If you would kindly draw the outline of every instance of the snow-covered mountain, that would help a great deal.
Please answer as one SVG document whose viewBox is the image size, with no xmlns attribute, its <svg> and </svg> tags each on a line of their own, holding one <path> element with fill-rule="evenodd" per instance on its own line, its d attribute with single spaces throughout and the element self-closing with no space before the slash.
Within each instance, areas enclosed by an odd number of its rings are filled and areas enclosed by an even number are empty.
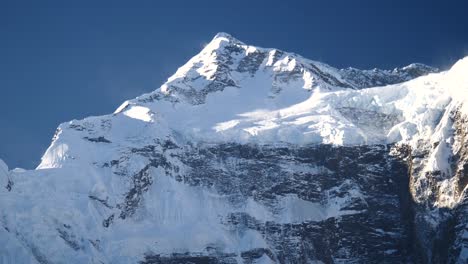
<svg viewBox="0 0 468 264">
<path fill-rule="evenodd" d="M 36 171 L 10 170 L 0 160 L 0 262 L 5 263 L 420 263 L 466 263 L 468 259 L 468 201 L 466 192 L 468 180 L 468 57 L 457 62 L 450 70 L 442 72 L 419 63 L 392 70 L 337 69 L 292 53 L 246 45 L 225 33 L 219 33 L 203 50 L 184 65 L 157 90 L 123 103 L 113 114 L 76 120 L 61 124 Z"/>
</svg>

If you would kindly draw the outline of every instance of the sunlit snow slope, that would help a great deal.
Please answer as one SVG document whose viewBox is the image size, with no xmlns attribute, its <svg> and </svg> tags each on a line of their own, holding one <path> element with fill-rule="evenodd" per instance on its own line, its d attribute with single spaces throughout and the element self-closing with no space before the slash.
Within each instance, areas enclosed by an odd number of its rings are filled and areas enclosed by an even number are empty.
<svg viewBox="0 0 468 264">
<path fill-rule="evenodd" d="M 60 125 L 38 168 L 33 171 L 9 170 L 5 163 L 0 162 L 0 246 L 0 262 L 9 263 L 210 263 L 381 263 L 441 262 L 464 263 L 468 260 L 466 185 L 468 181 L 468 76 L 468 58 L 462 59 L 447 71 L 441 72 L 419 63 L 390 71 L 378 70 L 339 69 L 283 51 L 249 46 L 224 33 L 219 33 L 203 50 L 184 65 L 157 90 L 123 103 L 113 114 L 76 120 Z"/>
</svg>

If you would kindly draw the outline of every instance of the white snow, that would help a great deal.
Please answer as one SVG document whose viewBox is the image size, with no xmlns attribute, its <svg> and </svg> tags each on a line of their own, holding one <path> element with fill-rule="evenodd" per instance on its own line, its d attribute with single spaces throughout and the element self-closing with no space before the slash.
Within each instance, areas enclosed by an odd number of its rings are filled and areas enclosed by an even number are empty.
<svg viewBox="0 0 468 264">
<path fill-rule="evenodd" d="M 151 93 L 124 103 L 115 113 L 119 113 L 126 107 L 124 114 L 147 122 L 154 119 L 153 113 L 158 113 L 158 121 L 154 124 L 167 126 L 192 140 L 211 142 L 227 141 L 248 142 L 288 142 L 297 144 L 320 143 L 347 145 L 404 142 L 416 142 L 419 137 L 427 138 L 433 134 L 438 120 L 454 97 L 458 101 L 466 101 L 468 85 L 464 75 L 468 59 L 461 60 L 449 71 L 422 77 L 405 83 L 361 90 L 344 89 L 339 87 L 331 89 L 303 66 L 311 61 L 285 52 L 276 62 L 273 58 L 279 51 L 271 49 L 254 76 L 232 70 L 230 75 L 237 87 L 225 87 L 223 91 L 207 93 L 204 104 L 194 106 L 177 97 L 181 101 L 175 104 L 164 100 L 144 103 L 138 99 L 150 97 Z M 183 66 L 158 90 L 164 94 L 169 94 L 173 85 L 182 89 L 200 90 L 213 80 L 215 74 L 218 70 L 218 51 L 233 41 L 228 34 L 219 34 L 202 51 Z M 244 56 L 263 49 L 238 43 L 238 47 L 244 50 L 244 54 L 233 55 L 234 65 Z M 323 72 L 339 77 L 336 69 L 324 64 L 313 62 Z M 283 79 L 282 74 L 292 74 L 298 67 L 301 71 L 300 76 Z M 190 79 L 190 87 L 184 82 Z M 272 93 L 273 86 L 278 92 Z"/>
<path fill-rule="evenodd" d="M 127 110 L 122 113 L 128 117 L 148 122 L 152 121 L 152 115 L 153 115 L 150 109 L 145 107 L 139 106 L 131 106 L 130 109 Z"/>
<path fill-rule="evenodd" d="M 208 188 L 189 186 L 175 180 L 159 169 L 153 169 L 154 181 L 144 198 L 143 204 L 135 217 L 124 220 L 119 219 L 116 203 L 122 199 L 131 183 L 128 179 L 114 175 L 109 167 L 101 166 L 106 162 L 118 159 L 121 167 L 130 173 L 138 172 L 149 160 L 137 155 L 126 155 L 130 149 L 154 145 L 155 140 L 175 137 L 195 143 L 249 142 L 260 143 L 273 143 L 284 142 L 296 144 L 322 143 L 340 145 L 403 143 L 416 147 L 421 138 L 432 143 L 450 139 L 451 123 L 448 112 L 462 105 L 462 111 L 468 115 L 468 58 L 461 60 L 448 71 L 422 77 L 400 84 L 358 90 L 330 87 L 303 66 L 311 61 L 286 52 L 275 62 L 275 57 L 280 52 L 239 44 L 241 52 L 232 58 L 234 68 L 243 57 L 259 51 L 269 52 L 256 73 L 230 71 L 228 76 L 236 84 L 207 94 L 204 103 L 196 105 L 184 101 L 184 97 L 172 92 L 173 87 L 194 91 L 202 91 L 220 70 L 217 52 L 232 41 L 228 34 L 219 34 L 202 51 L 183 66 L 157 91 L 125 102 L 111 115 L 76 120 L 60 125 L 59 132 L 42 158 L 42 162 L 35 171 L 8 171 L 8 167 L 0 160 L 0 235 L 0 245 L 8 244 L 10 248 L 0 249 L 0 262 L 10 257 L 11 252 L 17 252 L 20 262 L 29 262 L 31 252 L 23 250 L 24 245 L 35 245 L 38 253 L 43 254 L 53 263 L 68 260 L 75 263 L 128 263 L 140 258 L 148 251 L 163 254 L 169 252 L 203 252 L 207 244 L 215 242 L 226 252 L 238 252 L 247 249 L 267 247 L 265 239 L 255 231 L 233 232 L 220 223 L 228 213 L 244 212 L 262 222 L 273 221 L 288 223 L 323 220 L 361 212 L 342 209 L 357 199 L 365 202 L 358 188 L 351 189 L 346 196 L 317 203 L 303 200 L 295 195 L 279 196 L 275 210 L 250 198 L 236 208 L 223 196 Z M 451 152 L 442 143 L 431 153 L 426 170 L 448 170 L 447 159 Z M 441 189 L 447 191 L 441 196 L 438 207 L 453 207 L 457 202 L 453 197 L 454 183 L 448 179 L 440 183 Z M 76 252 L 55 234 L 64 228 L 81 249 Z M 327 65 L 314 62 L 319 71 L 335 76 L 337 70 Z M 102 227 L 102 220 L 115 213 L 115 223 L 108 228 Z M 3 187 L 11 177 L 14 183 L 12 191 L 8 193 Z M 161 99 L 149 100 L 156 92 L 168 96 Z M 272 263 L 265 254 L 257 263 Z M 107 201 L 110 206 L 106 206 L 88 196 Z M 11 236 L 14 232 L 22 235 L 22 242 Z M 105 138 L 105 142 L 91 142 L 90 138 Z M 93 246 L 90 241 L 99 241 L 99 246 Z M 1 226 L 10 228 L 11 233 L 4 231 Z"/>
<path fill-rule="evenodd" d="M 462 112 L 468 113 L 468 78 L 466 77 L 468 72 L 468 57 L 465 57 L 457 62 L 448 72 L 446 82 L 442 85 L 446 86 L 452 97 L 457 101 L 463 104 Z"/>
<path fill-rule="evenodd" d="M 446 79 L 446 73 L 435 74 L 402 84 L 356 91 L 352 90 L 326 92 L 318 89 L 311 93 L 304 90 L 300 84 L 297 88 L 290 87 L 275 98 L 268 98 L 270 87 L 268 77 L 260 74 L 254 79 L 248 78 L 240 81 L 240 88 L 228 87 L 223 91 L 207 95 L 205 104 L 194 106 L 184 103 L 176 104 L 160 101 L 133 106 L 123 114 L 146 121 L 152 120 L 148 113 L 155 112 L 173 129 L 194 140 L 211 142 L 222 141 L 288 142 L 301 144 L 310 143 L 326 143 L 340 145 L 387 143 L 403 140 L 409 142 L 416 136 L 430 136 L 435 128 L 437 119 L 444 111 L 451 99 L 445 88 L 438 84 Z M 367 111 L 371 116 L 359 116 L 359 111 Z M 346 116 L 354 111 L 357 113 L 356 119 Z M 387 128 L 382 123 L 391 119 Z M 370 123 L 365 128 L 361 123 Z"/>
<path fill-rule="evenodd" d="M 34 264 L 38 263 L 28 248 L 21 244 L 21 241 L 13 234 L 12 234 L 3 228 L 0 228 L 0 263 L 5 264 L 10 264 L 23 263 Z"/>
<path fill-rule="evenodd" d="M 126 101 L 120 105 L 114 112 L 114 114 L 120 113 L 121 112 L 129 105 L 129 101 Z M 159 88 L 162 89 L 163 89 L 163 87 Z"/>
</svg>

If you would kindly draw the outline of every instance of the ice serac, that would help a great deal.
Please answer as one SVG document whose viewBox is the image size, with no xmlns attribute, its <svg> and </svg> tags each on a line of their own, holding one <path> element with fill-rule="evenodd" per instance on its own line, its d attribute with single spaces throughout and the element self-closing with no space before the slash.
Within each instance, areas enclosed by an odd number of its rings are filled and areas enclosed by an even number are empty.
<svg viewBox="0 0 468 264">
<path fill-rule="evenodd" d="M 400 263 L 466 263 L 468 259 L 467 228 L 468 136 L 467 57 L 447 71 L 441 72 L 419 63 L 392 70 L 339 69 L 283 51 L 250 46 L 225 33 L 219 33 L 201 52 L 186 63 L 157 90 L 125 102 L 112 114 L 60 124 L 38 168 L 30 171 L 0 169 L 2 188 L 0 192 L 0 242 L 9 246 L 0 249 L 1 256 L 21 256 L 22 262 L 55 263 Z"/>
</svg>

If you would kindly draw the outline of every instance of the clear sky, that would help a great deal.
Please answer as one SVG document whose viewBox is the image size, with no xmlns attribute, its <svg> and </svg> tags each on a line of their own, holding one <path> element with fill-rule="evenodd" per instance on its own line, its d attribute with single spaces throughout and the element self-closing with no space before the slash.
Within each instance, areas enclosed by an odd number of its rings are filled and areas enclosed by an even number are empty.
<svg viewBox="0 0 468 264">
<path fill-rule="evenodd" d="M 322 61 L 337 67 L 380 68 L 392 68 L 418 62 L 445 68 L 460 58 L 468 55 L 468 1 L 355 0 L 297 1 L 292 0 L 180 1 L 100 1 L 14 1 L 0 0 L 0 140 L 0 156 L 11 167 L 35 168 L 49 144 L 55 130 L 59 123 L 92 115 L 111 113 L 125 100 L 156 89 L 180 66 L 199 51 L 218 31 L 226 32 L 249 44 L 292 51 L 311 59 Z"/>
</svg>

